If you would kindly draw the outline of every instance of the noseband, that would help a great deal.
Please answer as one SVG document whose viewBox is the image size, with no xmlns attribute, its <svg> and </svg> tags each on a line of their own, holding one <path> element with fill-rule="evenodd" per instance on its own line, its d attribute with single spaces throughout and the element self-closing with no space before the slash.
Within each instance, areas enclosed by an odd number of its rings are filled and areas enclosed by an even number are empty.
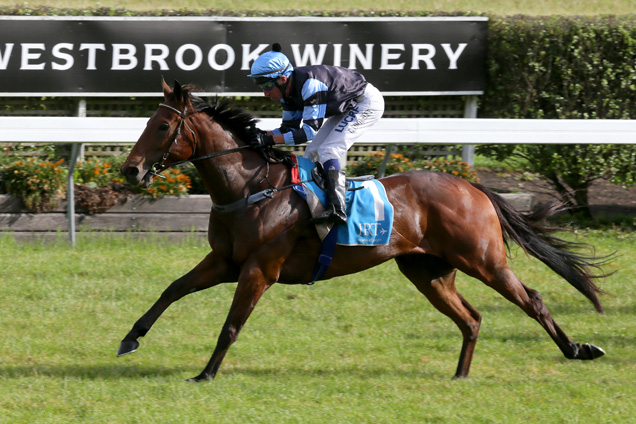
<svg viewBox="0 0 636 424">
<path fill-rule="evenodd" d="M 186 105 L 182 112 L 177 109 L 164 103 L 160 103 L 159 107 L 166 108 L 176 113 L 180 118 L 174 137 L 167 151 L 163 155 L 160 161 L 153 164 L 150 170 L 150 174 L 156 177 L 164 178 L 166 177 L 160 174 L 163 170 L 173 166 L 188 162 L 192 162 L 216 157 L 246 149 L 251 147 L 250 145 L 240 146 L 239 147 L 198 157 L 193 157 L 196 152 L 198 143 L 195 132 L 184 122 L 187 117 L 188 108 Z M 194 143 L 193 154 L 187 159 L 168 164 L 164 164 L 171 152 L 172 146 L 177 144 L 183 125 L 189 130 L 192 135 Z"/>
</svg>

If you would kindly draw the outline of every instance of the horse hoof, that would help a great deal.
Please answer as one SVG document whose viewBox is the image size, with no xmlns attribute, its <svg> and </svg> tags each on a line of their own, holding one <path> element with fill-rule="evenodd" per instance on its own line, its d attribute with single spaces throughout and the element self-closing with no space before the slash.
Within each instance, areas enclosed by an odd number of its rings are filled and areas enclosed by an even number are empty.
<svg viewBox="0 0 636 424">
<path fill-rule="evenodd" d="M 117 357 L 127 354 L 135 352 L 138 348 L 140 343 L 135 340 L 131 341 L 122 341 L 120 345 L 119 349 L 117 353 Z"/>
<path fill-rule="evenodd" d="M 591 344 L 586 343 L 582 345 L 581 346 L 581 350 L 585 353 L 586 359 L 592 360 L 600 357 L 604 355 L 605 355 L 606 352 L 601 348 Z"/>
<path fill-rule="evenodd" d="M 186 380 L 189 383 L 197 383 L 209 380 L 211 380 L 213 377 L 207 375 L 202 373 L 197 376 Z"/>
</svg>

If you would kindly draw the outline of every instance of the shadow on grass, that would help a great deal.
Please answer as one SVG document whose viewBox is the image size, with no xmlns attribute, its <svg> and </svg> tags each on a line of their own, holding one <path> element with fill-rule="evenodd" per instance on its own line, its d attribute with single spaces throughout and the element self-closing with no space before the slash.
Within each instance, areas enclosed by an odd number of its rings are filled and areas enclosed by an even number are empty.
<svg viewBox="0 0 636 424">
<path fill-rule="evenodd" d="M 168 377 L 179 375 L 185 372 L 193 371 L 190 367 L 184 367 L 140 366 L 112 364 L 102 365 L 30 365 L 0 366 L 0 378 L 39 377 L 72 378 L 95 380 L 108 380 Z"/>
<path fill-rule="evenodd" d="M 152 379 L 157 378 L 161 379 L 177 377 L 185 379 L 197 375 L 200 369 L 195 366 L 176 366 L 171 368 L 160 366 L 132 366 L 116 365 L 46 365 L 0 366 L 0 378 L 21 378 L 46 377 L 91 380 Z M 425 366 L 404 368 L 382 367 L 360 367 L 350 366 L 332 367 L 328 369 L 286 366 L 249 367 L 234 366 L 219 370 L 219 376 L 226 375 L 246 376 L 260 378 L 276 378 L 323 377 L 327 378 L 336 377 L 347 377 L 359 379 L 377 379 L 390 376 L 432 380 L 450 379 L 452 375 L 444 373 L 427 370 Z"/>
<path fill-rule="evenodd" d="M 382 379 L 388 377 L 439 380 L 450 380 L 453 374 L 454 368 L 447 373 L 432 369 L 423 365 L 404 368 L 394 368 L 390 366 L 382 367 L 377 366 L 373 367 L 365 366 L 358 367 L 354 366 L 337 366 L 326 369 L 320 368 L 312 368 L 292 366 L 280 367 L 246 367 L 238 366 L 223 370 L 222 367 L 218 375 L 234 375 L 255 377 L 288 378 L 306 377 L 315 378 L 330 378 L 334 377 L 345 378 L 352 378 L 360 380 L 367 380 Z"/>
<path fill-rule="evenodd" d="M 528 331 L 514 332 L 509 328 L 503 329 L 498 332 L 493 330 L 483 330 L 478 339 L 483 343 L 488 342 L 502 343 L 511 342 L 519 345 L 532 346 L 540 343 L 553 344 L 548 334 L 538 327 L 539 331 Z M 570 331 L 566 328 L 567 333 L 575 343 L 589 343 L 597 345 L 603 348 L 614 345 L 620 346 L 636 344 L 636 337 L 627 337 L 623 334 L 616 334 L 611 329 L 606 329 L 601 332 L 595 332 L 583 331 L 579 329 Z M 479 349 L 480 344 L 478 341 L 477 350 Z M 554 343 L 555 349 L 558 349 L 556 345 Z"/>
<path fill-rule="evenodd" d="M 220 370 L 217 379 L 233 377 L 244 378 L 266 381 L 274 381 L 315 379 L 329 381 L 335 379 L 348 379 L 362 381 L 393 379 L 406 379 L 414 381 L 466 381 L 452 379 L 454 362 L 450 368 L 441 371 L 439 367 L 416 366 L 401 368 L 388 366 L 364 367 L 349 366 L 333 367 L 327 369 L 292 366 L 284 367 L 266 366 L 262 367 L 246 366 L 235 366 Z M 194 367 L 177 366 L 172 368 L 157 366 L 134 367 L 121 365 L 68 366 L 56 366 L 37 365 L 33 366 L 0 366 L 0 379 L 42 378 L 67 379 L 75 379 L 83 381 L 108 381 L 143 380 L 165 382 L 186 382 L 187 378 L 196 376 L 201 369 Z M 593 372 L 597 367 L 591 363 L 610 365 L 614 367 L 630 366 L 633 362 L 633 358 L 622 357 L 609 354 L 594 361 L 584 361 L 589 371 Z M 557 364 L 579 363 L 568 359 L 556 353 L 532 359 L 536 363 L 544 363 L 547 369 Z M 482 374 L 473 372 L 467 380 L 482 378 Z M 514 369 L 514 361 L 506 366 Z"/>
</svg>

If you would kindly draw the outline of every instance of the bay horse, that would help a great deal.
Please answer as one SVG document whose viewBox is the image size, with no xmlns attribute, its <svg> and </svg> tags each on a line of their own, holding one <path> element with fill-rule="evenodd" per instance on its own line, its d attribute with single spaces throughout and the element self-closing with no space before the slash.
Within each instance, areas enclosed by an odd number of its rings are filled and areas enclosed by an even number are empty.
<svg viewBox="0 0 636 424">
<path fill-rule="evenodd" d="M 263 293 L 275 283 L 290 284 L 308 284 L 322 244 L 314 227 L 310 222 L 310 212 L 304 200 L 292 190 L 287 190 L 292 181 L 287 165 L 271 160 L 249 142 L 254 136 L 256 119 L 244 111 L 232 108 L 227 100 L 217 100 L 211 105 L 195 94 L 193 87 L 175 84 L 173 89 L 163 81 L 164 101 L 152 116 L 120 170 L 129 183 L 150 185 L 163 169 L 185 161 L 192 162 L 201 176 L 214 204 L 209 217 L 208 241 L 212 251 L 189 272 L 169 285 L 156 302 L 133 326 L 120 345 L 118 356 L 134 352 L 139 346 L 138 338 L 145 335 L 160 316 L 172 303 L 189 294 L 228 282 L 238 282 L 229 312 L 210 360 L 201 373 L 190 380 L 199 381 L 214 378 L 229 348 L 234 342 Z M 600 291 L 590 270 L 601 265 L 599 258 L 578 253 L 579 244 L 555 238 L 548 229 L 537 222 L 552 211 L 525 215 L 515 210 L 500 197 L 482 186 L 444 173 L 411 171 L 380 179 L 395 210 L 394 227 L 388 244 L 377 246 L 337 246 L 332 263 L 322 279 L 328 279 L 365 270 L 392 259 L 396 261 L 399 269 L 438 310 L 452 319 L 462 332 L 463 340 L 455 378 L 468 376 L 482 317 L 456 290 L 455 279 L 457 269 L 485 283 L 539 322 L 568 359 L 592 360 L 606 353 L 595 345 L 574 343 L 554 321 L 538 292 L 525 286 L 507 265 L 507 243 L 514 240 L 527 253 L 537 258 L 586 296 L 600 313 L 602 307 L 597 295 Z M 247 196 L 269 189 L 270 195 L 255 203 L 245 202 Z"/>
</svg>

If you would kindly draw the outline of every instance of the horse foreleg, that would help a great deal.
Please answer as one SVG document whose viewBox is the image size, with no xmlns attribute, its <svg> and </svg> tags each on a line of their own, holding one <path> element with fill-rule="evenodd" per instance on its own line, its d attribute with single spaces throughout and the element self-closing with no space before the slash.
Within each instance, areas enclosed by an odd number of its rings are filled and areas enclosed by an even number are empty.
<svg viewBox="0 0 636 424">
<path fill-rule="evenodd" d="M 152 307 L 134 324 L 130 332 L 125 336 L 120 345 L 117 356 L 121 356 L 136 351 L 139 346 L 138 338 L 143 337 L 166 309 L 174 302 L 191 293 L 209 288 L 224 282 L 236 281 L 238 273 L 233 268 L 225 259 L 220 257 L 212 252 L 192 270 L 182 277 L 173 282 L 162 294 Z"/>
<path fill-rule="evenodd" d="M 455 281 L 456 270 L 451 266 L 440 259 L 429 256 L 413 255 L 396 258 L 400 271 L 417 287 L 420 292 L 426 296 L 433 306 L 453 320 L 463 334 L 463 341 L 457 368 L 454 378 L 464 378 L 468 375 L 480 328 L 481 316 L 456 290 Z"/>
<path fill-rule="evenodd" d="M 232 304 L 227 318 L 223 326 L 214 351 L 210 360 L 202 372 L 197 376 L 189 380 L 197 382 L 204 380 L 213 379 L 216 375 L 223 359 L 231 345 L 236 341 L 241 330 L 262 295 L 271 285 L 275 280 L 267 280 L 259 268 L 255 267 L 241 273 Z"/>
</svg>

